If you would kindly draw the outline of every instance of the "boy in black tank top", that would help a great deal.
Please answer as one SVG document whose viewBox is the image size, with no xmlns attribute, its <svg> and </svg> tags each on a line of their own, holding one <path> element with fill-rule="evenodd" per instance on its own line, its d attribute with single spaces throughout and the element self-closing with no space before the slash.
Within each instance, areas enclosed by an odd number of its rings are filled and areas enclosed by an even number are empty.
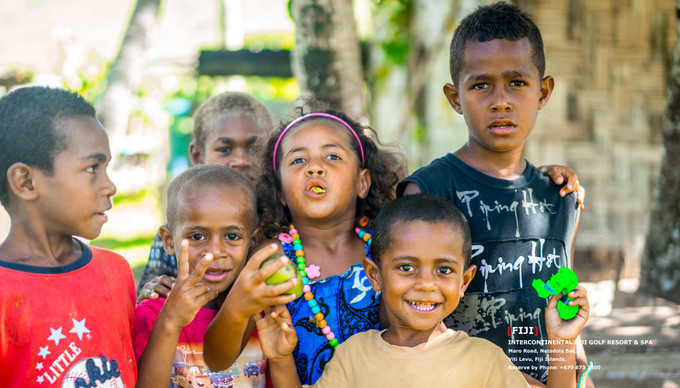
<svg viewBox="0 0 680 388">
<path fill-rule="evenodd" d="M 555 83 L 551 76 L 544 76 L 545 62 L 541 34 L 531 17 L 514 5 L 500 2 L 479 8 L 464 19 L 454 33 L 450 53 L 450 68 L 453 84 L 444 85 L 444 92 L 453 109 L 464 116 L 469 134 L 468 142 L 456 151 L 432 162 L 401 182 L 397 188 L 397 196 L 426 192 L 437 194 L 454 202 L 468 219 L 473 241 L 472 264 L 477 265 L 477 272 L 458 308 L 445 321 L 448 326 L 491 341 L 502 348 L 530 382 L 539 386 L 548 380 L 548 347 L 545 320 L 546 299 L 538 297 L 530 283 L 536 278 L 547 280 L 563 266 L 572 267 L 573 246 L 579 219 L 579 207 L 576 192 L 562 198 L 567 187 L 561 189 L 522 156 L 525 140 L 533 128 L 539 110 L 546 105 Z M 576 376 L 583 370 L 586 360 L 581 346 L 577 353 Z M 570 177 L 565 187 L 577 181 L 574 173 Z M 573 357 L 575 344 L 571 344 L 566 350 Z"/>
</svg>

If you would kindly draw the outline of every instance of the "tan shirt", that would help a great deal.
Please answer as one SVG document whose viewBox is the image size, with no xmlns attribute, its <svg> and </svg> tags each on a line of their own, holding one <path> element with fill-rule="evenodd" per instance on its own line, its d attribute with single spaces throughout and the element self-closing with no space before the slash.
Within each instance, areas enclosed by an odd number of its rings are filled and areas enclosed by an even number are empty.
<svg viewBox="0 0 680 388">
<path fill-rule="evenodd" d="M 390 387 L 528 387 L 525 379 L 499 347 L 484 339 L 470 337 L 464 332 L 449 329 L 430 342 L 413 347 L 405 347 L 392 345 L 383 340 L 380 331 L 374 330 L 356 334 L 336 349 L 334 356 L 326 366 L 322 375 L 313 387 Z"/>
</svg>

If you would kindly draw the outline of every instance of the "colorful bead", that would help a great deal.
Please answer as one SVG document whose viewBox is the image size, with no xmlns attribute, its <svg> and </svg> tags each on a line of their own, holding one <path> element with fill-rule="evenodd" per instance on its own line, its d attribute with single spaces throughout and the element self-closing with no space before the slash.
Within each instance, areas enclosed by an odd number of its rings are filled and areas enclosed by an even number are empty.
<svg viewBox="0 0 680 388">
<path fill-rule="evenodd" d="M 317 325 L 333 348 L 337 347 L 339 342 L 325 318 L 312 292 L 309 283 L 309 279 L 320 276 L 320 268 L 314 264 L 306 267 L 303 247 L 301 243 L 300 237 L 293 225 L 291 223 L 289 229 L 289 234 L 283 233 L 279 234 L 279 238 L 282 243 L 289 244 L 295 252 L 296 257 L 295 261 L 302 279 L 304 297 L 314 316 Z M 357 227 L 355 230 L 359 237 L 370 245 L 372 240 L 370 234 L 363 230 Z M 362 217 L 358 223 L 363 227 L 367 226 L 369 222 L 368 217 Z"/>
<path fill-rule="evenodd" d="M 364 216 L 359 220 L 359 225 L 362 227 L 366 227 L 368 225 L 369 219 L 368 217 Z"/>
</svg>

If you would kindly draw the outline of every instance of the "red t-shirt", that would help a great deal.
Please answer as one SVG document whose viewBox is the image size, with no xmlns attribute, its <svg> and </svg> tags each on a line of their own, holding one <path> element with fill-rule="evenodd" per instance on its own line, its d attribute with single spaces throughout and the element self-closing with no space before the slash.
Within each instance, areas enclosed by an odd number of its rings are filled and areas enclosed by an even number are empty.
<svg viewBox="0 0 680 388">
<path fill-rule="evenodd" d="M 135 288 L 130 266 L 124 258 L 110 251 L 81 244 L 83 253 L 74 263 L 60 267 L 40 267 L 0 261 L 0 375 L 2 387 L 74 387 L 78 386 L 133 387 L 138 377 L 133 347 L 135 296 Z"/>
</svg>

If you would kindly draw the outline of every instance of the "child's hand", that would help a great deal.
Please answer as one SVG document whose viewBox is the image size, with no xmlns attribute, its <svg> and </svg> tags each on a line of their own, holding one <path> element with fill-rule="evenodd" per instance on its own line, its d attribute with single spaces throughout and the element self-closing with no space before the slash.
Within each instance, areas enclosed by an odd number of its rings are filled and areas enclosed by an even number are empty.
<svg viewBox="0 0 680 388">
<path fill-rule="evenodd" d="M 166 275 L 162 275 L 154 278 L 143 286 L 143 288 L 139 295 L 137 299 L 137 304 L 146 299 L 156 299 L 160 297 L 167 298 L 175 282 L 175 278 Z"/>
<path fill-rule="evenodd" d="M 265 280 L 286 264 L 290 260 L 284 255 L 276 261 L 268 264 L 262 268 L 259 267 L 266 258 L 277 251 L 277 245 L 273 243 L 261 249 L 251 256 L 229 292 L 225 303 L 230 305 L 235 313 L 246 319 L 262 311 L 265 307 L 288 303 L 295 299 L 296 295 L 281 295 L 286 291 L 292 288 L 298 280 L 294 278 L 276 285 L 265 285 Z"/>
<path fill-rule="evenodd" d="M 161 314 L 165 313 L 165 319 L 176 328 L 182 328 L 189 324 L 194 318 L 198 311 L 207 303 L 219 295 L 216 291 L 209 289 L 207 285 L 201 281 L 204 274 L 213 259 L 213 255 L 210 252 L 205 255 L 197 262 L 191 271 L 188 260 L 188 241 L 183 239 L 178 257 L 178 276 L 163 307 Z"/>
<path fill-rule="evenodd" d="M 550 176 L 553 181 L 556 185 L 562 185 L 566 180 L 566 184 L 560 190 L 559 194 L 563 197 L 571 192 L 576 191 L 577 195 L 577 201 L 582 209 L 584 208 L 585 190 L 579 183 L 577 174 L 570 167 L 555 165 L 549 165 L 545 166 L 538 167 L 539 171 Z"/>
<path fill-rule="evenodd" d="M 550 340 L 564 340 L 573 341 L 579 336 L 589 317 L 589 305 L 586 288 L 580 285 L 567 295 L 575 299 L 569 302 L 570 306 L 578 305 L 580 308 L 576 316 L 569 320 L 563 320 L 559 315 L 557 308 L 557 304 L 563 294 L 555 295 L 551 297 L 546 308 L 545 317 L 547 333 Z"/>
<path fill-rule="evenodd" d="M 297 343 L 298 338 L 292 324 L 290 313 L 285 305 L 275 305 L 277 306 L 264 308 L 264 316 L 258 313 L 253 316 L 257 326 L 258 336 L 264 355 L 270 360 L 276 360 L 284 358 L 292 353 Z"/>
</svg>

